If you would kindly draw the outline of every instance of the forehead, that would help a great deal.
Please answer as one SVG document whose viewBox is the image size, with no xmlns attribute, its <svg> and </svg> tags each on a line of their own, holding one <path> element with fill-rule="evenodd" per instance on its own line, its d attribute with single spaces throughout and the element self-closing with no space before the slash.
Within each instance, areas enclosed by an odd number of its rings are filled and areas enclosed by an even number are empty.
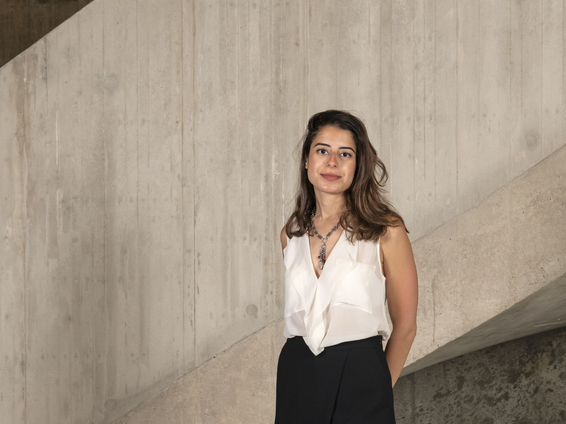
<svg viewBox="0 0 566 424">
<path fill-rule="evenodd" d="M 311 148 L 315 146 L 318 143 L 322 143 L 327 144 L 331 147 L 337 149 L 341 147 L 349 147 L 355 150 L 355 142 L 351 133 L 347 130 L 345 130 L 331 126 L 326 126 L 321 129 L 315 137 L 311 145 Z"/>
</svg>

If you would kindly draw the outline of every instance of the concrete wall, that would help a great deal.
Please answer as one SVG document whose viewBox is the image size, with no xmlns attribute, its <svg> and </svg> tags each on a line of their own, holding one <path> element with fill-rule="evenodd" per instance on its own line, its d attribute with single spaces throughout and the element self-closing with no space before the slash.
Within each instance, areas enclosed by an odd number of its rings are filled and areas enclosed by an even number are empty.
<svg viewBox="0 0 566 424">
<path fill-rule="evenodd" d="M 185 375 L 156 396 L 144 402 L 122 417 L 113 422 L 113 424 L 192 424 L 196 423 L 203 424 L 265 424 L 274 422 L 275 400 L 276 370 L 279 353 L 285 340 L 282 336 L 284 322 L 280 321 L 269 325 L 228 349 Z"/>
<path fill-rule="evenodd" d="M 0 0 L 0 67 L 29 47 L 86 5 L 93 0 Z"/>
<path fill-rule="evenodd" d="M 418 332 L 403 372 L 411 372 L 471 351 L 552 328 L 563 326 L 566 321 L 566 219 L 566 148 L 562 147 L 539 163 L 493 194 L 478 206 L 462 214 L 412 243 L 419 276 L 419 289 Z"/>
<path fill-rule="evenodd" d="M 396 406 L 396 416 L 398 424 L 450 424 L 454 423 L 471 424 L 490 424 L 513 423 L 530 424 L 566 422 L 566 401 L 564 397 L 566 390 L 566 329 L 559 329 L 520 339 L 456 358 L 414 373 L 399 380 L 395 388 Z"/>
<path fill-rule="evenodd" d="M 0 249 L 0 415 L 10 422 L 44 423 L 109 422 L 238 341 L 280 318 L 282 307 L 282 266 L 277 234 L 291 207 L 297 172 L 292 154 L 310 113 L 330 107 L 350 109 L 365 119 L 370 135 L 391 174 L 390 197 L 406 219 L 413 241 L 472 207 L 564 144 L 564 9 L 562 1 L 459 2 L 444 0 L 383 1 L 237 2 L 173 0 L 96 0 L 0 70 L 0 219 L 4 233 Z"/>
</svg>

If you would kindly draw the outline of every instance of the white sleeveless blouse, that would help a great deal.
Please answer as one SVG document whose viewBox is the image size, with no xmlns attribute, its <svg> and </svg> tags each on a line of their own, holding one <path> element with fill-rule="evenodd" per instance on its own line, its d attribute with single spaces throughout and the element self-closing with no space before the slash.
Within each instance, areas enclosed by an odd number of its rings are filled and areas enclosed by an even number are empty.
<svg viewBox="0 0 566 424">
<path fill-rule="evenodd" d="M 381 268 L 379 252 L 379 242 L 365 241 L 356 241 L 350 244 L 344 230 L 329 255 L 319 278 L 316 277 L 311 258 L 308 234 L 299 237 L 287 238 L 287 245 L 284 250 L 285 282 L 284 337 L 302 336 L 310 349 L 316 356 L 327 347 L 343 342 L 362 339 L 380 334 L 386 341 L 390 334 L 385 308 L 386 294 L 385 277 Z"/>
</svg>

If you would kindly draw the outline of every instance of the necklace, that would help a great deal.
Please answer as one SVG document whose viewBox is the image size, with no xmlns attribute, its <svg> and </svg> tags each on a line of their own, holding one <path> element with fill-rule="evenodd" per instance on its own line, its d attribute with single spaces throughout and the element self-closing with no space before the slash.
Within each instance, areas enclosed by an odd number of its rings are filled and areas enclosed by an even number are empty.
<svg viewBox="0 0 566 424">
<path fill-rule="evenodd" d="M 314 222 L 314 212 L 311 216 L 311 223 L 314 234 L 320 239 L 322 243 L 319 253 L 318 260 L 319 258 L 318 266 L 321 271 L 323 269 L 326 261 L 326 244 L 330 235 L 339 227 L 340 221 L 335 225 L 325 237 L 321 236 L 316 229 Z"/>
</svg>

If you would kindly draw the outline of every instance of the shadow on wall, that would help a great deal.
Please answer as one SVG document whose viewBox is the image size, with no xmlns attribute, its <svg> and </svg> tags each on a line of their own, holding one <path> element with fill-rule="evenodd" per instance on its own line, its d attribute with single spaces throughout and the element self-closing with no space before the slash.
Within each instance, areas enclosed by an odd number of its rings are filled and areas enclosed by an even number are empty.
<svg viewBox="0 0 566 424">
<path fill-rule="evenodd" d="M 0 67 L 1 67 L 22 52 L 94 0 L 19 0 L 15 2 L 11 0 L 0 0 L 0 37 Z"/>
<path fill-rule="evenodd" d="M 566 423 L 566 327 L 505 343 L 458 357 L 416 372 L 400 379 L 395 388 L 397 424 L 452 424 L 456 423 L 491 424 L 518 423 L 526 424 L 555 423 Z"/>
</svg>

